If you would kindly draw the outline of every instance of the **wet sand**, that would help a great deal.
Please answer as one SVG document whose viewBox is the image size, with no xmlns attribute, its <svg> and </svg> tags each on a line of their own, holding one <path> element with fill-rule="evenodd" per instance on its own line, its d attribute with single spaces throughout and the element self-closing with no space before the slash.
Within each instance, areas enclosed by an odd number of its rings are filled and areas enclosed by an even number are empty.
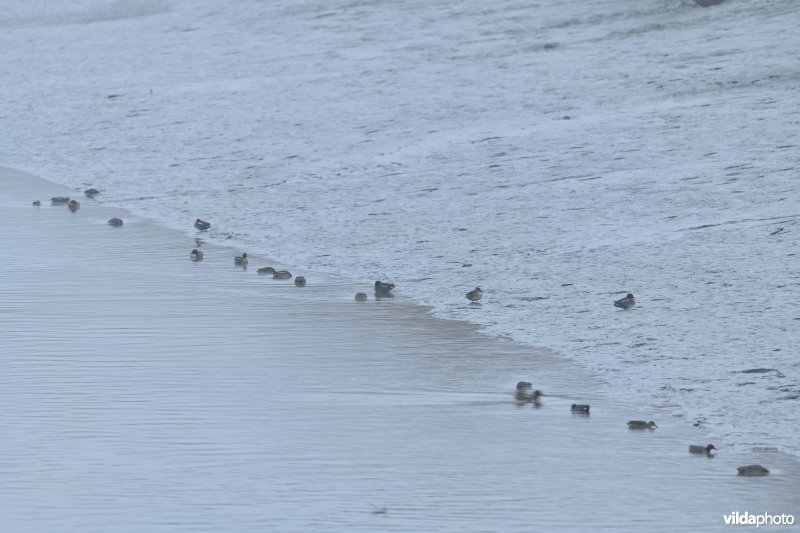
<svg viewBox="0 0 800 533">
<path fill-rule="evenodd" d="M 41 179 L 0 168 L 0 206 L 3 210 L 0 318 L 0 516 L 7 531 L 513 531 L 725 531 L 723 515 L 736 511 L 800 514 L 800 467 L 794 457 L 765 451 L 742 455 L 726 452 L 725 445 L 679 418 L 662 418 L 656 409 L 607 402 L 604 383 L 567 358 L 478 332 L 469 324 L 434 319 L 402 298 L 374 301 L 368 280 L 355 283 L 252 257 L 247 271 L 233 265 L 233 256 L 243 251 L 204 244 L 205 261 L 189 261 L 194 238 L 161 227 Z M 517 406 L 511 397 L 516 381 L 526 379 L 545 392 L 542 407 Z M 308 287 L 256 275 L 257 267 L 269 265 L 306 276 Z M 761 463 L 772 471 L 764 478 L 738 478 L 737 465 Z M 688 455 L 687 445 L 714 442 L 721 450 L 715 458 Z M 632 417 L 658 421 L 657 431 L 629 432 L 624 423 Z M 82 208 L 71 214 L 65 206 L 50 206 L 50 196 L 76 196 Z M 570 415 L 570 403 L 592 403 L 590 417 Z M 357 290 L 371 294 L 368 303 L 352 301 Z M 120 229 L 105 222 L 116 215 L 126 221 Z"/>
</svg>

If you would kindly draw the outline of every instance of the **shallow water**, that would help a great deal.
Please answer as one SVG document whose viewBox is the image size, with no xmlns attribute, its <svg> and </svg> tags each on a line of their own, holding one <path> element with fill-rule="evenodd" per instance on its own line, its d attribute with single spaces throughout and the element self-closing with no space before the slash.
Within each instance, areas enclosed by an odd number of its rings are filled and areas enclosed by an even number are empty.
<svg viewBox="0 0 800 533">
<path fill-rule="evenodd" d="M 51 196 L 76 193 L 24 174 L 4 171 L 0 187 L 4 259 L 0 268 L 0 405 L 0 515 L 8 531 L 355 531 L 565 531 L 664 530 L 723 531 L 722 515 L 736 511 L 800 514 L 799 464 L 789 456 L 768 452 L 742 454 L 719 443 L 718 458 L 688 456 L 688 443 L 704 443 L 709 437 L 662 410 L 608 401 L 604 382 L 567 359 L 503 339 L 482 335 L 467 323 L 432 319 L 424 309 L 396 299 L 355 303 L 352 294 L 367 287 L 307 271 L 305 288 L 255 275 L 255 267 L 271 263 L 254 256 L 247 271 L 233 266 L 232 256 L 241 251 L 204 244 L 205 261 L 192 264 L 187 253 L 197 244 L 189 237 L 85 198 L 77 214 L 44 201 Z M 510 393 L 519 379 L 529 379 L 546 393 L 541 409 L 515 405 Z M 772 470 L 767 478 L 737 478 L 735 466 L 759 462 Z M 631 432 L 624 427 L 629 418 L 655 418 L 660 426 L 655 432 Z M 569 406 L 574 400 L 593 404 L 590 417 L 571 416 Z M 126 220 L 122 229 L 105 225 L 113 215 Z M 33 199 L 44 200 L 41 208 L 30 207 Z"/>
<path fill-rule="evenodd" d="M 0 150 L 0 162 L 67 185 L 103 188 L 97 202 L 123 207 L 190 235 L 192 221 L 199 216 L 214 223 L 208 237 L 325 273 L 366 280 L 392 279 L 400 295 L 431 307 L 438 316 L 475 322 L 493 333 L 556 350 L 603 376 L 616 399 L 665 408 L 743 451 L 760 444 L 800 455 L 800 363 L 797 359 L 800 290 L 795 255 L 798 244 L 798 86 L 795 57 L 800 45 L 797 0 L 731 1 L 704 10 L 690 0 L 495 1 L 467 0 L 456 2 L 317 0 L 236 1 L 76 0 L 69 2 L 0 0 L 0 46 L 5 82 L 0 111 L 8 141 Z M 610 303 L 631 290 L 639 305 L 628 313 L 614 309 Z M 467 306 L 464 293 L 479 284 L 486 294 L 480 308 Z M 742 375 L 743 370 L 774 367 L 783 374 Z"/>
</svg>

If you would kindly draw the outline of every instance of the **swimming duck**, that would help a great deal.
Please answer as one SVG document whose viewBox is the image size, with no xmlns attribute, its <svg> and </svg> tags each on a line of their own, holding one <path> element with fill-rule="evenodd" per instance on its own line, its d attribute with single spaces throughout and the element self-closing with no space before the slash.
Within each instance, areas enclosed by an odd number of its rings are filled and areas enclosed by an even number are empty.
<svg viewBox="0 0 800 533">
<path fill-rule="evenodd" d="M 635 305 L 635 301 L 634 297 L 632 293 L 628 293 L 625 298 L 619 299 L 614 302 L 614 306 L 624 309 L 629 309 Z"/>
<path fill-rule="evenodd" d="M 52 197 L 51 200 L 51 204 L 54 205 L 61 205 L 66 204 L 70 201 L 70 197 Z"/>
<path fill-rule="evenodd" d="M 393 296 L 391 292 L 395 286 L 393 283 L 384 282 L 380 281 L 376 281 L 374 286 L 375 288 L 375 293 L 376 297 L 388 297 Z"/>
<path fill-rule="evenodd" d="M 96 195 L 100 193 L 100 191 L 96 189 L 92 188 L 91 188 L 84 191 L 85 196 L 92 198 Z"/>
<path fill-rule="evenodd" d="M 521 381 L 517 383 L 516 388 L 517 392 L 521 392 L 530 391 L 532 388 L 532 383 L 530 382 L 525 381 Z"/>
<path fill-rule="evenodd" d="M 470 300 L 472 302 L 478 302 L 482 297 L 482 291 L 480 287 L 476 287 L 475 289 L 470 291 L 466 294 L 466 298 Z"/>
<path fill-rule="evenodd" d="M 123 220 L 115 217 L 116 218 L 111 218 L 108 222 L 108 224 L 115 227 L 119 227 L 123 225 Z"/>
<path fill-rule="evenodd" d="M 533 403 L 535 407 L 539 407 L 541 405 L 540 401 L 540 397 L 543 395 L 540 390 L 534 390 L 532 395 L 528 398 L 529 401 Z"/>
<path fill-rule="evenodd" d="M 257 271 L 257 274 L 262 275 L 272 275 L 277 271 L 272 267 L 268 266 L 268 267 L 259 268 Z"/>
<path fill-rule="evenodd" d="M 717 450 L 713 444 L 708 444 L 707 446 L 695 445 L 689 445 L 689 452 L 692 454 L 703 454 L 711 456 L 711 450 Z"/>
<path fill-rule="evenodd" d="M 515 396 L 518 402 L 523 402 L 532 401 L 537 407 L 539 404 L 539 399 L 542 395 L 541 390 L 532 390 L 532 386 L 531 382 L 521 381 L 517 383 Z"/>
<path fill-rule="evenodd" d="M 757 464 L 752 464 L 754 465 L 741 466 L 737 468 L 739 476 L 764 476 L 768 474 L 769 470 L 762 466 Z"/>
<path fill-rule="evenodd" d="M 245 266 L 248 264 L 248 260 L 247 253 L 243 253 L 242 256 L 235 256 L 234 261 L 235 265 L 240 266 Z"/>
<path fill-rule="evenodd" d="M 301 276 L 297 276 L 294 281 L 295 285 L 299 287 L 303 287 L 306 285 L 306 281 L 305 277 Z"/>
<path fill-rule="evenodd" d="M 192 261 L 202 261 L 203 259 L 203 252 L 196 249 L 193 249 L 191 252 L 190 257 Z"/>
<path fill-rule="evenodd" d="M 273 275 L 273 279 L 290 279 L 292 278 L 292 274 L 288 271 L 284 270 L 279 270 L 281 271 L 276 271 Z"/>
<path fill-rule="evenodd" d="M 658 428 L 654 421 L 647 422 L 639 420 L 632 420 L 627 423 L 629 429 L 640 430 L 649 429 L 654 430 L 652 429 Z"/>
<path fill-rule="evenodd" d="M 355 298 L 356 301 L 367 301 L 368 297 L 366 293 L 361 292 L 357 292 L 359 293 L 356 293 Z"/>
<path fill-rule="evenodd" d="M 198 218 L 197 219 L 194 224 L 194 227 L 199 230 L 203 231 L 208 230 L 211 226 L 211 224 Z"/>
<path fill-rule="evenodd" d="M 572 404 L 571 407 L 571 412 L 576 413 L 585 414 L 589 414 L 590 410 L 590 405 L 586 404 Z"/>
<path fill-rule="evenodd" d="M 38 200 L 37 200 L 33 202 L 33 206 L 39 207 L 41 204 L 42 203 Z"/>
<path fill-rule="evenodd" d="M 540 401 L 540 397 L 543 395 L 539 389 L 531 391 L 517 391 L 515 396 L 517 401 L 522 405 L 526 402 L 530 402 L 534 404 L 534 406 L 538 407 L 541 405 Z"/>
<path fill-rule="evenodd" d="M 80 208 L 80 202 L 77 201 L 73 199 L 71 199 L 67 204 L 69 210 L 74 213 L 75 212 Z"/>
</svg>

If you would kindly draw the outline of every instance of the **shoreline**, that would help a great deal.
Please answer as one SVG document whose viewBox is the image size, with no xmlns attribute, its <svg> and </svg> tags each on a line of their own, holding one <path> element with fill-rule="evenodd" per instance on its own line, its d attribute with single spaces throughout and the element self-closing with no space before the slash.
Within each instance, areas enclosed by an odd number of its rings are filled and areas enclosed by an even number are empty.
<svg viewBox="0 0 800 533">
<path fill-rule="evenodd" d="M 345 530 L 470 530 L 491 527 L 522 532 L 533 523 L 578 532 L 582 526 L 659 528 L 678 512 L 687 513 L 674 523 L 703 531 L 724 531 L 721 515 L 732 510 L 800 514 L 800 497 L 792 495 L 800 467 L 795 457 L 767 451 L 726 455 L 725 450 L 712 460 L 687 456 L 685 447 L 710 437 L 687 427 L 685 420 L 607 400 L 603 381 L 570 359 L 479 332 L 479 325 L 433 318 L 426 309 L 400 299 L 355 303 L 352 297 L 362 286 L 298 270 L 310 281 L 306 288 L 257 276 L 262 259 L 253 256 L 247 272 L 233 266 L 235 249 L 208 243 L 203 263 L 189 261 L 192 238 L 133 216 L 121 229 L 105 225 L 121 211 L 81 197 L 81 209 L 72 215 L 63 206 L 34 208 L 29 203 L 65 193 L 65 189 L 33 176 L 0 168 L 0 205 L 12 215 L 6 225 L 8 252 L 18 260 L 0 273 L 4 293 L 0 321 L 10 334 L 1 344 L 8 358 L 0 396 L 9 413 L 2 429 L 9 437 L 0 447 L 6 481 L 2 510 L 11 523 L 31 530 L 64 523 L 85 529 L 157 527 L 174 522 L 189 529 L 198 525 L 189 510 L 204 500 L 203 526 L 236 523 L 238 529 L 322 527 Z M 529 380 L 546 393 L 541 409 L 515 407 L 511 398 L 517 380 Z M 764 479 L 737 478 L 735 467 L 760 461 L 773 472 Z M 657 419 L 659 430 L 641 433 L 624 429 L 627 418 Z M 578 419 L 567 411 L 570 402 L 592 403 L 592 416 Z M 579 503 L 567 523 L 562 513 L 565 500 Z M 129 510 L 120 517 L 108 512 L 122 505 Z M 372 514 L 372 507 L 388 509 L 387 514 Z M 157 508 L 139 517 L 149 503 Z"/>
</svg>

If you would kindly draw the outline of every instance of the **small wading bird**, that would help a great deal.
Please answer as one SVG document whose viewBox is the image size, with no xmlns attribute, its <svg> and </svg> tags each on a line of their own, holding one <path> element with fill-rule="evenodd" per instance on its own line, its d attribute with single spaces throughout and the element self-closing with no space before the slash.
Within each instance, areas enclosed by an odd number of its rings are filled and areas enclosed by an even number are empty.
<svg viewBox="0 0 800 533">
<path fill-rule="evenodd" d="M 380 281 L 376 281 L 374 286 L 375 292 L 375 297 L 388 297 L 393 296 L 391 292 L 395 286 L 393 283 L 384 282 Z"/>
<path fill-rule="evenodd" d="M 614 302 L 614 306 L 624 309 L 629 309 L 635 305 L 635 299 L 632 293 L 628 293 L 625 297 Z"/>
<path fill-rule="evenodd" d="M 194 227 L 199 230 L 203 231 L 208 230 L 211 226 L 211 224 L 198 218 L 197 218 L 194 224 Z"/>
<path fill-rule="evenodd" d="M 108 224 L 115 227 L 119 227 L 123 225 L 123 220 L 115 217 L 108 220 Z"/>
<path fill-rule="evenodd" d="M 476 287 L 476 288 L 466 293 L 466 298 L 472 302 L 473 303 L 477 303 L 482 297 L 483 292 L 482 291 L 480 287 Z"/>
<path fill-rule="evenodd" d="M 584 414 L 589 414 L 590 410 L 590 405 L 586 404 L 572 404 L 571 408 L 571 412 L 575 413 Z"/>
<path fill-rule="evenodd" d="M 708 444 L 707 446 L 695 445 L 689 445 L 689 452 L 692 454 L 703 454 L 708 456 L 712 456 L 711 451 L 713 450 L 717 450 L 713 444 Z"/>
<path fill-rule="evenodd" d="M 235 256 L 234 261 L 235 265 L 240 266 L 246 266 L 248 263 L 247 253 L 243 253 L 242 256 Z"/>
<path fill-rule="evenodd" d="M 203 260 L 203 252 L 196 249 L 193 249 L 191 252 L 190 257 L 192 261 L 199 261 Z"/>
<path fill-rule="evenodd" d="M 632 420 L 627 423 L 629 429 L 638 430 L 643 430 L 648 429 L 652 430 L 658 427 L 653 420 L 648 422 L 639 420 Z"/>
</svg>

